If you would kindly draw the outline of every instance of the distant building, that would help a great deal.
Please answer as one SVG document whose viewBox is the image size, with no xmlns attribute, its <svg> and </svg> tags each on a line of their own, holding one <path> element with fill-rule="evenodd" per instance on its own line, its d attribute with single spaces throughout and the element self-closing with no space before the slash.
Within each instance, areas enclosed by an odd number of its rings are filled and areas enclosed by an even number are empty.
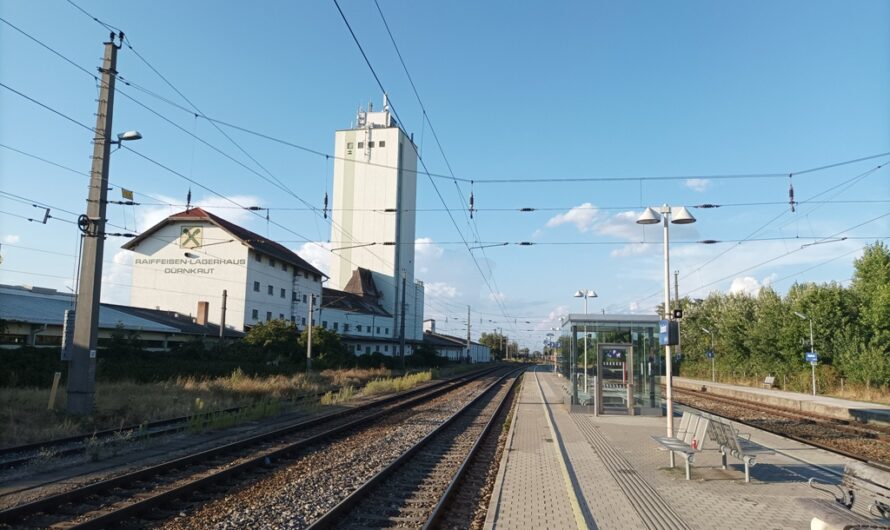
<svg viewBox="0 0 890 530">
<path fill-rule="evenodd" d="M 375 113 L 370 104 L 367 111 L 359 110 L 354 127 L 336 132 L 335 143 L 331 244 L 333 251 L 330 285 L 332 289 L 345 291 L 357 268 L 369 271 L 377 288 L 379 305 L 394 319 L 388 335 L 394 341 L 399 341 L 403 321 L 406 341 L 410 343 L 421 341 L 424 303 L 424 283 L 415 280 L 415 252 L 417 156 L 412 140 L 397 124 L 384 100 L 384 110 Z M 403 298 L 405 307 L 404 319 L 402 313 Z"/>
<path fill-rule="evenodd" d="M 397 351 L 397 342 L 392 338 L 393 316 L 380 306 L 380 298 L 381 294 L 374 282 L 373 275 L 368 269 L 359 268 L 354 271 L 351 279 L 342 291 L 328 288 L 323 289 L 321 313 L 319 326 L 339 332 L 342 342 L 357 355 L 375 353 L 381 353 L 385 355 L 394 355 Z M 406 342 L 407 350 L 412 350 L 415 341 Z"/>
<path fill-rule="evenodd" d="M 435 349 L 438 354 L 451 360 L 459 361 L 468 357 L 471 363 L 492 362 L 491 351 L 489 347 L 475 341 L 471 341 L 468 349 L 466 337 L 457 337 L 436 332 L 435 320 L 429 319 L 424 321 L 424 328 L 423 345 Z"/>
<path fill-rule="evenodd" d="M 307 325 L 309 296 L 315 296 L 316 303 L 321 298 L 323 273 L 284 246 L 199 208 L 192 208 L 168 217 L 125 244 L 123 248 L 134 252 L 131 295 L 131 304 L 138 307 L 172 310 L 184 314 L 192 314 L 201 301 L 208 303 L 208 320 L 220 324 L 223 291 L 227 291 L 225 323 L 227 327 L 242 331 L 257 323 L 277 319 L 288 320 L 302 329 Z"/>
<path fill-rule="evenodd" d="M 53 289 L 35 287 L 0 285 L 0 318 L 6 328 L 0 332 L 0 347 L 36 346 L 61 348 L 65 310 L 74 310 L 74 298 L 72 294 L 59 292 Z M 219 326 L 202 320 L 200 315 L 195 317 L 171 311 L 138 308 L 104 303 L 99 306 L 99 347 L 105 346 L 116 330 L 138 333 L 141 346 L 148 350 L 166 350 L 178 344 L 201 338 L 213 339 L 219 337 Z M 242 338 L 244 333 L 226 328 L 226 338 Z"/>
</svg>

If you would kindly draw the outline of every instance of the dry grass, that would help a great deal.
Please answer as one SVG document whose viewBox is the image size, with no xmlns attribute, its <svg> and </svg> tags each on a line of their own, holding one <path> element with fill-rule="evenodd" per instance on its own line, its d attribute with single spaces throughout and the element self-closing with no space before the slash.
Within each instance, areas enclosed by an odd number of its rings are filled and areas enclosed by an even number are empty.
<svg viewBox="0 0 890 530">
<path fill-rule="evenodd" d="M 229 377 L 211 378 L 199 378 L 187 377 L 160 383 L 140 384 L 131 382 L 97 383 L 95 413 L 88 418 L 80 418 L 65 414 L 66 394 L 64 386 L 59 389 L 55 411 L 47 411 L 49 389 L 20 388 L 0 388 L 0 447 L 81 434 L 88 435 L 95 431 L 182 416 L 187 416 L 239 406 L 250 407 L 250 411 L 240 416 L 219 417 L 207 427 L 215 427 L 243 417 L 248 418 L 278 410 L 270 404 L 284 401 L 309 393 L 318 393 L 348 386 L 358 388 L 373 380 L 390 376 L 390 370 L 374 369 L 354 369 L 340 371 L 328 370 L 318 374 L 299 374 L 262 377 L 251 377 L 236 369 Z"/>
<path fill-rule="evenodd" d="M 361 392 L 364 395 L 371 395 L 402 391 L 410 389 L 424 382 L 432 380 L 432 373 L 429 371 L 425 371 L 394 378 L 384 378 L 372 380 L 365 385 Z"/>
</svg>

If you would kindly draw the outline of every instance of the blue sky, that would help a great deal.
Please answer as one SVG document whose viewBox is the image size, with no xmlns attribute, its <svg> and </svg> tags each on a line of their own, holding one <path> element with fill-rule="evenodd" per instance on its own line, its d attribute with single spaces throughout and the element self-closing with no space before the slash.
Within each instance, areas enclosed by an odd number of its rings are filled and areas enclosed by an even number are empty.
<svg viewBox="0 0 890 530">
<path fill-rule="evenodd" d="M 472 305 L 474 332 L 499 327 L 534 348 L 560 313 L 582 311 L 582 303 L 570 295 L 581 287 L 598 291 L 590 312 L 651 312 L 661 298 L 661 231 L 632 222 L 645 205 L 722 204 L 721 209 L 690 209 L 699 222 L 672 231 L 672 269 L 680 270 L 680 294 L 703 298 L 710 291 L 748 290 L 769 284 L 782 293 L 795 281 L 848 281 L 862 245 L 889 234 L 890 173 L 885 156 L 792 177 L 796 200 L 830 201 L 787 207 L 789 178 L 716 178 L 724 175 L 783 174 L 890 152 L 890 5 L 883 1 L 690 2 L 380 2 L 454 175 L 475 184 L 434 179 L 464 238 L 486 242 L 537 242 L 473 250 L 481 275 L 445 211 L 418 212 L 418 277 L 428 285 L 427 314 L 446 330 L 464 334 L 466 305 Z M 236 2 L 120 2 L 79 0 L 77 5 L 125 31 L 135 49 L 207 115 L 322 152 L 332 152 L 334 130 L 349 127 L 358 105 L 383 98 L 333 2 L 263 2 L 261 10 Z M 115 130 L 139 129 L 145 137 L 132 148 L 242 204 L 277 208 L 302 204 L 118 94 L 114 118 Z M 91 126 L 94 122 L 96 84 L 92 78 L 0 22 L 0 82 Z M 0 283 L 70 287 L 77 242 L 75 226 L 58 219 L 43 225 L 0 213 Z M 342 7 L 408 131 L 413 133 L 430 172 L 449 174 L 373 2 L 343 0 Z M 0 87 L 0 143 L 81 171 L 89 171 L 90 133 Z M 63 0 L 0 3 L 0 16 L 92 72 L 98 66 L 107 31 Z M 0 148 L 0 191 L 48 203 L 62 220 L 84 210 L 87 178 Z M 331 183 L 332 164 L 324 158 L 226 128 L 245 150 L 298 195 L 318 207 Z M 289 230 L 234 208 L 193 184 L 193 199 L 219 214 L 280 241 L 323 266 L 327 252 L 319 245 L 329 238 L 330 226 L 312 212 L 272 210 L 271 219 Z M 189 183 L 124 149 L 112 156 L 111 182 L 173 203 L 183 204 Z M 256 166 L 208 123 L 129 86 L 118 88 L 247 165 Z M 189 106 L 131 50 L 123 48 L 117 65 L 123 77 L 182 106 Z M 113 237 L 106 248 L 105 300 L 128 301 L 129 261 Z M 177 208 L 161 205 L 111 206 L 109 221 L 138 231 Z M 418 209 L 442 209 L 442 203 L 426 175 L 419 175 Z M 2 194 L 0 211 L 33 218 L 43 212 Z M 618 177 L 627 181 L 553 182 L 557 178 Z M 701 245 L 689 241 L 746 239 L 764 225 L 751 242 Z M 472 190 L 478 211 L 469 223 L 464 202 Z M 551 182 L 486 183 L 492 179 L 547 179 Z M 802 247 L 831 235 L 847 240 Z M 700 180 L 639 180 L 666 176 L 686 176 Z"/>
</svg>

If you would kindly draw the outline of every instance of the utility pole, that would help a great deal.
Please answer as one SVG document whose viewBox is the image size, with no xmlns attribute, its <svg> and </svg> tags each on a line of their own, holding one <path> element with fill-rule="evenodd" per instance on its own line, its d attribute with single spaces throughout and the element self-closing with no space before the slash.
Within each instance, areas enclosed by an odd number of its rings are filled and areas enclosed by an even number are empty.
<svg viewBox="0 0 890 530">
<path fill-rule="evenodd" d="M 313 316 L 314 295 L 310 293 L 309 298 L 307 326 L 307 373 L 311 372 L 312 348 L 312 338 Z"/>
<path fill-rule="evenodd" d="M 678 277 L 679 271 L 675 269 L 674 274 L 675 297 L 675 302 L 677 305 L 676 309 L 680 309 L 680 301 L 679 294 Z M 678 358 L 681 358 L 681 343 L 679 335 L 679 326 L 678 329 L 678 343 L 676 346 L 675 351 Z"/>
<path fill-rule="evenodd" d="M 224 341 L 225 335 L 226 318 L 227 304 L 227 291 L 225 288 L 222 292 L 222 299 L 221 312 L 220 325 L 219 338 L 221 343 Z"/>
<path fill-rule="evenodd" d="M 406 346 L 405 329 L 406 303 L 405 293 L 407 280 L 405 271 L 403 269 L 402 274 L 402 279 L 400 321 L 400 348 L 401 368 L 404 373 L 405 370 L 405 350 Z"/>
<path fill-rule="evenodd" d="M 467 349 L 467 358 L 469 362 L 471 348 L 471 309 L 468 304 L 467 328 L 467 343 L 466 341 Z"/>
<path fill-rule="evenodd" d="M 78 225 L 83 233 L 80 272 L 75 313 L 75 325 L 67 389 L 67 409 L 70 414 L 89 415 L 94 408 L 97 343 L 103 257 L 104 253 L 105 223 L 114 96 L 115 91 L 117 52 L 121 45 L 114 44 L 115 34 L 111 33 L 109 40 L 105 46 L 95 131 L 91 172 L 86 215 L 80 215 Z"/>
</svg>

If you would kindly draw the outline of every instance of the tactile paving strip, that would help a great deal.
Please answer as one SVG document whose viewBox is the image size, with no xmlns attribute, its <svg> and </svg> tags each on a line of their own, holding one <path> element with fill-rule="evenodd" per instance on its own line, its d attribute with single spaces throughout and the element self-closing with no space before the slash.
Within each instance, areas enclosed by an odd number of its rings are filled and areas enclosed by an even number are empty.
<svg viewBox="0 0 890 530">
<path fill-rule="evenodd" d="M 629 501 L 631 505 L 648 528 L 655 530 L 690 530 L 690 528 L 670 506 L 644 478 L 640 476 L 630 463 L 614 449 L 587 417 L 580 415 L 572 415 L 573 420 L 590 445 L 602 460 L 605 466 Z"/>
</svg>

